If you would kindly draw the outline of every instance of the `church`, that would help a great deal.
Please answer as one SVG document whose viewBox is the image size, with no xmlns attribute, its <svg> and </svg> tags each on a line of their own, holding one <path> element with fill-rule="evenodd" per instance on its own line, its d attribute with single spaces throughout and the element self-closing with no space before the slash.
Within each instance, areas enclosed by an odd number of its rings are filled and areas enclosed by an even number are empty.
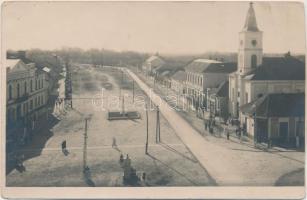
<svg viewBox="0 0 307 200">
<path fill-rule="evenodd" d="M 263 103 L 267 95 L 273 94 L 287 96 L 289 94 L 301 94 L 297 96 L 289 95 L 293 98 L 301 98 L 302 95 L 304 96 L 305 86 L 305 64 L 288 53 L 281 57 L 265 57 L 263 51 L 263 33 L 258 27 L 253 3 L 250 3 L 243 30 L 239 34 L 239 39 L 238 62 L 237 70 L 229 75 L 229 110 L 231 117 L 239 120 L 241 127 L 245 130 L 245 134 L 252 137 L 257 140 L 256 134 L 260 131 L 260 135 L 264 135 L 264 142 L 268 142 L 270 139 L 270 135 L 272 122 L 270 118 L 265 118 L 264 116 L 265 125 L 261 127 L 259 123 L 257 127 L 255 118 L 257 106 L 261 107 L 262 105 L 252 102 L 257 102 L 258 99 L 262 99 Z M 274 120 L 277 124 L 277 131 L 276 135 L 280 136 L 279 132 L 283 131 L 279 126 L 279 120 L 290 123 L 287 126 L 287 133 L 283 133 L 285 138 L 289 139 L 291 130 L 296 130 L 295 124 L 291 129 L 291 119 L 286 116 L 279 117 L 275 116 Z M 291 115 L 296 120 L 304 116 L 296 116 L 301 114 L 292 114 Z M 284 97 L 278 99 L 284 99 L 288 97 Z M 252 108 L 248 109 L 248 104 Z M 279 98 L 269 98 L 272 99 L 277 99 Z M 289 107 L 294 106 L 290 104 Z"/>
</svg>

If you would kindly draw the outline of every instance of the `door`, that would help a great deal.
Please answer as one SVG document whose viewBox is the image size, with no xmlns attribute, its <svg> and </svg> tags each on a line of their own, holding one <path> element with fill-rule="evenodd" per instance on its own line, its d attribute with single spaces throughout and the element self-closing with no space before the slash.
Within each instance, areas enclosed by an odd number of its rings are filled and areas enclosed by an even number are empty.
<svg viewBox="0 0 307 200">
<path fill-rule="evenodd" d="M 280 122 L 279 125 L 279 133 L 280 141 L 283 143 L 287 141 L 288 135 L 288 122 Z"/>
</svg>

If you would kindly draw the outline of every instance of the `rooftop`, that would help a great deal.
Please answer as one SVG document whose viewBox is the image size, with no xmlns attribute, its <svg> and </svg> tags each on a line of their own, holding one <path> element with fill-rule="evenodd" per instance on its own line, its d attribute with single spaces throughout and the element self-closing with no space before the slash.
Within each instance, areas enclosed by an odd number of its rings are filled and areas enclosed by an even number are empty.
<svg viewBox="0 0 307 200">
<path fill-rule="evenodd" d="M 196 60 L 195 60 L 185 67 L 186 71 L 190 71 L 198 73 L 231 73 L 237 70 L 237 64 L 235 63 L 225 63 L 213 60 L 202 59 L 198 59 Z"/>
<path fill-rule="evenodd" d="M 6 65 L 6 68 L 10 68 L 10 69 L 14 67 L 19 61 L 22 61 L 19 59 L 6 59 L 6 63 L 5 61 Z"/>
<path fill-rule="evenodd" d="M 185 81 L 186 79 L 186 73 L 183 71 L 177 71 L 172 77 L 172 79 L 180 81 Z"/>
<path fill-rule="evenodd" d="M 267 57 L 263 58 L 263 63 L 254 70 L 249 73 L 245 75 L 245 79 L 252 80 L 305 80 L 305 63 L 291 56 L 287 56 L 283 57 Z"/>
<path fill-rule="evenodd" d="M 268 94 L 261 97 L 249 103 L 244 105 L 240 108 L 242 112 L 251 116 L 256 112 L 256 116 L 259 117 L 265 117 L 263 118 L 270 117 L 301 117 L 305 116 L 304 109 L 305 111 L 305 94 L 303 93 L 279 93 L 275 94 Z"/>
</svg>

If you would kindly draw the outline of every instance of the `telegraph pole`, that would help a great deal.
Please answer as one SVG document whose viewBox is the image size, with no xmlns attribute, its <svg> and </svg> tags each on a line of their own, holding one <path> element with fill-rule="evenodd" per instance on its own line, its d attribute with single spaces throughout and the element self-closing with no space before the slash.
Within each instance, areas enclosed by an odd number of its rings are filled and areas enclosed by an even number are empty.
<svg viewBox="0 0 307 200">
<path fill-rule="evenodd" d="M 146 105 L 146 109 L 145 107 L 146 113 L 146 141 L 145 150 L 145 154 L 148 154 L 148 114 L 147 103 Z"/>
<path fill-rule="evenodd" d="M 85 126 L 84 141 L 83 156 L 83 173 L 85 173 L 87 169 L 87 137 L 88 139 L 87 132 L 87 127 L 88 129 L 87 124 L 88 118 L 85 118 Z"/>
<path fill-rule="evenodd" d="M 160 137 L 160 123 L 159 110 L 159 106 L 157 106 L 157 113 L 156 128 L 156 143 L 159 143 L 161 138 Z"/>
<path fill-rule="evenodd" d="M 133 82 L 133 86 L 132 84 L 133 90 L 133 104 L 134 102 L 134 79 Z"/>
</svg>

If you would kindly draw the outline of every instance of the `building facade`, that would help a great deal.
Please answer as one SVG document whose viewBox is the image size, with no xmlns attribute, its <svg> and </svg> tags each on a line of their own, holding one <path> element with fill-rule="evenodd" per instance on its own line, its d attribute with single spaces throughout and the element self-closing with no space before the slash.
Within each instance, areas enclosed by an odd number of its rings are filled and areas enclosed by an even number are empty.
<svg viewBox="0 0 307 200">
<path fill-rule="evenodd" d="M 145 73 L 147 75 L 153 75 L 155 69 L 160 67 L 164 65 L 165 64 L 164 60 L 157 55 L 154 55 L 150 57 L 143 63 L 142 67 L 143 73 Z"/>
<path fill-rule="evenodd" d="M 220 84 L 228 79 L 228 75 L 236 70 L 236 63 L 226 63 L 214 60 L 202 59 L 196 59 L 185 68 L 187 76 L 186 84 L 187 90 L 187 98 L 190 106 L 194 109 L 199 110 L 199 108 L 203 109 L 207 109 L 207 98 L 206 94 L 207 88 L 217 88 Z"/>
<path fill-rule="evenodd" d="M 305 107 L 305 93 L 275 93 L 273 94 L 267 94 L 241 107 L 241 112 L 246 122 L 247 132 L 258 142 L 263 142 L 267 143 L 271 145 L 275 145 L 289 147 L 297 147 L 299 148 L 304 147 L 304 143 Z"/>
<path fill-rule="evenodd" d="M 263 57 L 262 40 L 263 33 L 258 29 L 253 5 L 251 2 L 243 30 L 239 34 L 239 38 L 238 67 L 237 71 L 229 75 L 229 109 L 230 113 L 233 118 L 240 118 L 240 106 L 250 102 L 262 95 L 269 93 L 278 93 L 282 92 L 287 93 L 298 93 L 303 92 L 305 88 L 304 63 L 294 58 L 290 55 L 285 55 L 285 57 Z"/>
<path fill-rule="evenodd" d="M 279 109 L 282 110 L 284 105 L 294 109 L 296 105 L 292 103 L 282 105 L 278 103 L 277 99 L 287 102 L 287 98 L 291 98 L 297 94 L 302 94 L 305 90 L 305 63 L 290 55 L 290 51 L 283 56 L 277 57 L 264 57 L 262 46 L 262 32 L 258 29 L 253 5 L 251 2 L 243 30 L 239 34 L 238 70 L 229 76 L 229 110 L 231 117 L 239 119 L 240 125 L 243 130 L 244 134 L 254 138 L 255 142 L 268 142 L 282 140 L 283 142 L 293 140 L 296 127 L 294 121 L 302 120 L 301 114 L 294 115 L 290 113 L 266 115 L 261 116 L 257 114 L 257 108 L 263 106 L 263 101 L 266 102 L 270 99 L 275 99 L 275 104 L 280 106 Z M 275 105 L 266 103 L 267 107 L 267 112 L 271 112 L 270 107 Z M 279 96 L 284 96 L 284 98 L 276 98 Z M 286 132 L 282 129 L 288 127 Z M 300 135 L 305 134 L 300 132 Z"/>
<path fill-rule="evenodd" d="M 171 77 L 171 89 L 175 91 L 177 94 L 181 95 L 185 94 L 186 86 L 185 87 L 186 81 L 186 73 L 183 71 L 178 71 L 172 76 Z"/>
<path fill-rule="evenodd" d="M 48 100 L 48 83 L 46 80 L 46 74 L 43 70 L 37 69 L 34 63 L 25 64 L 22 60 L 18 59 L 8 59 L 6 63 L 7 68 L 7 90 L 6 100 L 7 116 L 7 141 L 15 143 L 22 143 L 29 136 L 30 130 L 35 128 L 37 122 L 43 118 L 45 118 L 47 114 L 46 104 Z"/>
</svg>

